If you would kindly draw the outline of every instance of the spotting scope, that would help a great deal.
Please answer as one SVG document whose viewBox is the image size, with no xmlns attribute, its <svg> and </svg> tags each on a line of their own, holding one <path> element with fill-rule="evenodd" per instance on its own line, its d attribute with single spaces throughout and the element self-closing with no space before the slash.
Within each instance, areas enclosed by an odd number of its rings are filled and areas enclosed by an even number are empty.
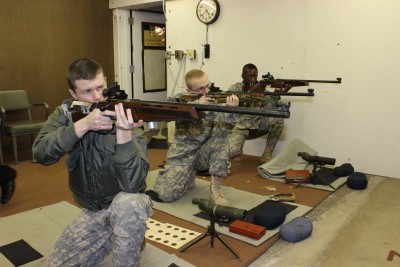
<svg viewBox="0 0 400 267">
<path fill-rule="evenodd" d="M 242 220 L 246 217 L 247 211 L 245 210 L 232 207 L 217 205 L 210 203 L 207 199 L 199 198 L 193 198 L 191 203 L 198 205 L 199 209 L 204 212 L 209 214 L 215 217 L 220 218 L 235 219 Z"/>
</svg>

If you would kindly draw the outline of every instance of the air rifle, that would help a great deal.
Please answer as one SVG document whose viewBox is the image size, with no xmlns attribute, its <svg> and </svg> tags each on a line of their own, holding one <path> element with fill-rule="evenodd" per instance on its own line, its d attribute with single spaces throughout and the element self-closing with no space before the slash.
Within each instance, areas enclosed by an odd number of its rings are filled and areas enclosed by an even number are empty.
<svg viewBox="0 0 400 267">
<path fill-rule="evenodd" d="M 273 75 L 272 76 L 269 72 L 265 75 L 261 75 L 263 79 L 258 82 L 259 83 L 266 85 L 264 86 L 269 86 L 272 88 L 284 89 L 286 88 L 290 89 L 291 87 L 300 86 L 307 86 L 311 83 L 341 83 L 342 79 L 343 78 L 336 78 L 336 80 L 316 80 L 294 79 L 275 79 Z M 243 90 L 247 92 L 251 87 L 249 86 L 244 86 Z M 276 91 L 278 92 L 271 92 L 272 94 L 277 93 L 286 93 L 281 91 Z M 309 89 L 308 91 L 312 90 L 314 89 Z"/>
<path fill-rule="evenodd" d="M 206 94 L 206 96 L 215 99 L 219 103 L 225 103 L 227 97 L 233 94 L 239 97 L 239 106 L 247 106 L 246 103 L 251 102 L 256 102 L 265 101 L 265 95 L 282 96 L 305 96 L 309 97 L 314 96 L 314 89 L 308 89 L 308 92 L 259 92 L 261 93 L 255 92 L 238 92 L 234 91 L 216 92 L 210 92 Z M 180 97 L 179 102 L 190 102 L 199 99 L 203 95 L 195 94 L 185 94 Z"/>
<path fill-rule="evenodd" d="M 273 88 L 284 88 L 286 84 L 287 85 L 291 85 L 292 87 L 297 86 L 308 86 L 310 82 L 311 83 L 341 83 L 342 78 L 338 78 L 335 80 L 312 80 L 292 79 L 275 79 L 269 72 L 265 75 L 262 75 L 263 80 L 259 82 L 268 85 Z"/>
<path fill-rule="evenodd" d="M 112 87 L 103 90 L 103 95 L 107 97 L 107 101 L 98 103 L 75 101 L 71 104 L 70 109 L 72 121 L 76 121 L 82 118 L 97 108 L 103 111 L 106 110 L 114 110 L 114 106 L 119 103 L 122 103 L 125 109 L 131 109 L 134 121 L 142 120 L 146 122 L 169 121 L 187 121 L 191 120 L 202 119 L 205 111 L 240 114 L 247 115 L 273 117 L 286 118 L 290 117 L 289 104 L 280 105 L 277 110 L 269 110 L 265 109 L 229 106 L 194 104 L 156 101 L 147 101 L 136 99 L 126 99 L 127 96 L 117 83 L 113 83 Z"/>
</svg>

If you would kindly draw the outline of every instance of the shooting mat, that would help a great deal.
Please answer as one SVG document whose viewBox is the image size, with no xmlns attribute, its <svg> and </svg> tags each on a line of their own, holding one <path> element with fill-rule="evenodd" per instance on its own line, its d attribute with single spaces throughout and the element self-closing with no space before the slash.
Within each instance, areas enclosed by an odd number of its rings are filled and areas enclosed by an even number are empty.
<svg viewBox="0 0 400 267">
<path fill-rule="evenodd" d="M 209 187 L 210 183 L 207 181 L 196 177 L 196 185 L 194 189 L 189 191 L 180 199 L 171 203 L 162 203 L 153 201 L 153 208 L 174 216 L 206 228 L 211 222 L 197 216 L 194 216 L 200 212 L 198 205 L 192 204 L 192 198 L 200 198 L 209 199 Z M 230 187 L 223 186 L 223 192 L 230 202 L 230 207 L 248 210 L 254 208 L 268 199 L 268 197 L 240 190 Z M 265 235 L 261 239 L 257 240 L 233 233 L 231 233 L 227 227 L 216 224 L 215 227 L 216 231 L 220 233 L 242 241 L 255 246 L 258 246 L 279 232 L 279 227 L 272 230 L 267 230 Z M 294 203 L 290 203 L 291 205 L 298 206 L 288 214 L 284 222 L 285 223 L 296 217 L 304 215 L 312 209 L 311 207 Z M 158 170 L 150 171 L 147 177 L 147 189 L 153 189 L 155 180 L 158 174 Z"/>
</svg>

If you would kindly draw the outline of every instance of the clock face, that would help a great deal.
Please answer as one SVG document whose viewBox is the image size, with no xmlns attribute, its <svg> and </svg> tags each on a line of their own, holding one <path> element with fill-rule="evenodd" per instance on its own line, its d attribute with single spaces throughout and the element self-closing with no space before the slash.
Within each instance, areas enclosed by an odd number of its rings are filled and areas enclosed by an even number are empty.
<svg viewBox="0 0 400 267">
<path fill-rule="evenodd" d="M 196 10 L 197 16 L 200 21 L 206 24 L 210 24 L 215 22 L 217 19 L 219 15 L 220 10 L 219 3 L 215 0 L 200 0 L 198 4 Z"/>
</svg>

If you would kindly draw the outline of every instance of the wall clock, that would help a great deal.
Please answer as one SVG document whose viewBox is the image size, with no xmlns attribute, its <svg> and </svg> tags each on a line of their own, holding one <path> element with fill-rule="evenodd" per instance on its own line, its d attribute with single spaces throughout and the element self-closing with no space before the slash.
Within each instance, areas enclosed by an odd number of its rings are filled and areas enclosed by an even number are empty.
<svg viewBox="0 0 400 267">
<path fill-rule="evenodd" d="M 219 4 L 217 0 L 200 0 L 196 8 L 196 13 L 199 20 L 203 23 L 208 25 L 213 23 L 218 19 L 220 12 L 220 8 Z"/>
</svg>

